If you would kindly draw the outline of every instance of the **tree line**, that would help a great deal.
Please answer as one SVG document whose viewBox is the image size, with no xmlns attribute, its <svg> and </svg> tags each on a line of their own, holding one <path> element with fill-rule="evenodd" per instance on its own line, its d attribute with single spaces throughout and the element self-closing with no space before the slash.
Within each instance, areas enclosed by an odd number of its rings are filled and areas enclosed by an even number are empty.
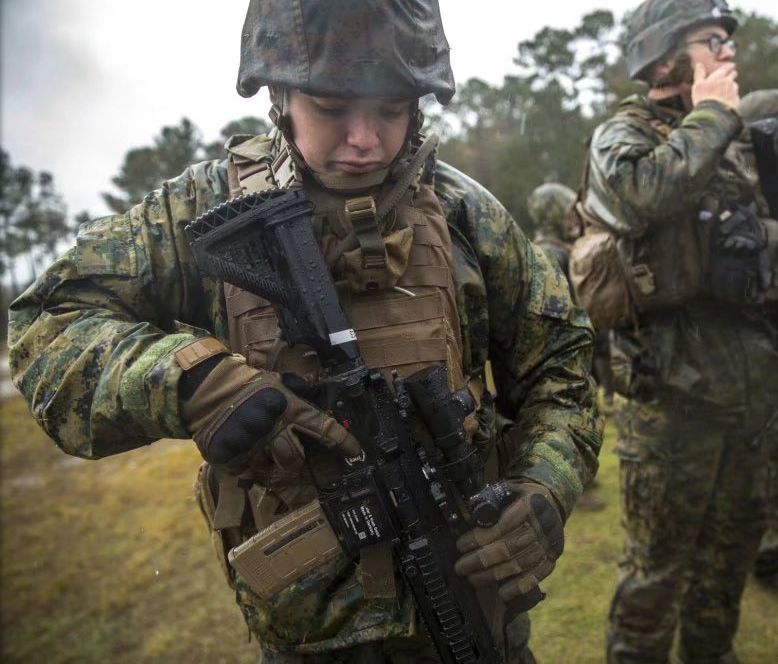
<svg viewBox="0 0 778 664">
<path fill-rule="evenodd" d="M 556 181 L 575 189 L 579 187 L 588 141 L 595 127 L 611 114 L 620 100 L 644 88 L 628 80 L 624 58 L 625 22 L 617 22 L 610 11 L 596 10 L 584 16 L 574 29 L 543 28 L 533 38 L 519 43 L 514 61 L 518 72 L 505 76 L 501 85 L 491 85 L 475 77 L 460 86 L 451 105 L 435 114 L 433 125 L 443 136 L 440 157 L 470 175 L 493 192 L 528 233 L 534 232 L 526 207 L 527 196 L 543 182 Z M 741 96 L 753 90 L 778 87 L 778 21 L 755 14 L 741 15 L 736 37 L 740 46 L 737 58 Z"/>
<path fill-rule="evenodd" d="M 526 208 L 526 198 L 541 183 L 555 180 L 577 189 L 588 140 L 594 128 L 610 114 L 620 99 L 641 88 L 628 81 L 623 57 L 624 21 L 619 22 L 610 11 L 596 10 L 584 16 L 574 29 L 543 28 L 530 39 L 518 43 L 514 61 L 516 69 L 497 86 L 475 77 L 459 85 L 453 102 L 444 108 L 424 103 L 425 130 L 441 134 L 440 157 L 491 189 L 528 233 L 534 232 Z M 71 239 L 79 223 L 91 217 L 86 210 L 71 218 L 50 173 L 12 165 L 8 154 L 0 150 L 0 279 L 4 285 L 0 294 L 0 318 L 5 316 L 9 298 L 22 288 L 17 275 L 24 272 L 27 281 L 56 254 L 63 241 Z M 129 149 L 111 182 L 116 191 L 101 194 L 110 211 L 123 212 L 166 179 L 177 175 L 193 162 L 225 156 L 223 145 L 228 137 L 236 133 L 258 134 L 270 129 L 267 120 L 247 117 L 227 123 L 216 140 L 206 141 L 197 127 L 185 117 L 176 125 L 163 127 L 150 145 Z M 741 95 L 753 90 L 775 87 L 778 80 L 778 22 L 754 13 L 740 16 L 738 66 Z"/>
</svg>

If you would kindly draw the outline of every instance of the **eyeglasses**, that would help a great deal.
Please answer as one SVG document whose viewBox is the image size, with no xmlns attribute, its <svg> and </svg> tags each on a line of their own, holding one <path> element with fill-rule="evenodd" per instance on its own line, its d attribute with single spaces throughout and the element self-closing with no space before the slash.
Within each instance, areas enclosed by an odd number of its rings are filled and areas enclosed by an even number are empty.
<svg viewBox="0 0 778 664">
<path fill-rule="evenodd" d="M 711 52 L 717 56 L 719 55 L 724 47 L 735 53 L 737 52 L 737 43 L 734 39 L 728 38 L 725 39 L 717 35 L 713 35 L 703 39 L 694 40 L 686 42 L 686 44 L 706 44 Z"/>
</svg>

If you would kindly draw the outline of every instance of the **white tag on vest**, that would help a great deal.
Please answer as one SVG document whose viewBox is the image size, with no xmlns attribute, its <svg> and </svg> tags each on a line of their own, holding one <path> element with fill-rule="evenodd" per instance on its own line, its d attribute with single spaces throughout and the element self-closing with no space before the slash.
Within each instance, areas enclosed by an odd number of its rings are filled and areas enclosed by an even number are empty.
<svg viewBox="0 0 778 664">
<path fill-rule="evenodd" d="M 348 329 L 333 333 L 329 335 L 331 345 L 334 346 L 339 345 L 353 341 L 356 341 L 357 337 L 355 331 L 352 329 Z"/>
</svg>

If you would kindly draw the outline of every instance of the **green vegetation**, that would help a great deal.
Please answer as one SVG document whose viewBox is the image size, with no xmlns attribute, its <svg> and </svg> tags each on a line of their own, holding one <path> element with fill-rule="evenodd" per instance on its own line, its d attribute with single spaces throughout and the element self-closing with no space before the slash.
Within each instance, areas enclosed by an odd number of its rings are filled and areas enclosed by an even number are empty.
<svg viewBox="0 0 778 664">
<path fill-rule="evenodd" d="M 118 662 L 255 663 L 256 644 L 247 640 L 247 630 L 220 571 L 192 495 L 192 483 L 200 460 L 193 445 L 180 441 L 164 441 L 147 448 L 97 462 L 82 461 L 62 454 L 37 428 L 20 398 L 11 398 L 0 404 L 0 548 L 1 615 L 0 658 L 3 662 Z M 596 493 L 608 503 L 602 511 L 574 513 L 568 526 L 566 552 L 553 576 L 542 585 L 549 598 L 534 611 L 533 646 L 541 663 L 602 663 L 605 624 L 621 536 L 618 526 L 617 467 L 609 431 Z M 778 597 L 751 583 L 746 594 L 737 646 L 744 664 L 773 661 L 778 646 L 773 617 L 778 614 Z"/>
<path fill-rule="evenodd" d="M 625 38 L 625 23 L 608 10 L 593 10 L 582 17 L 578 25 L 570 29 L 547 26 L 517 45 L 514 70 L 505 75 L 501 84 L 493 85 L 477 78 L 457 82 L 457 93 L 448 108 L 426 108 L 429 129 L 443 135 L 440 157 L 471 176 L 495 194 L 530 237 L 535 229 L 526 209 L 526 197 L 540 184 L 555 180 L 577 190 L 587 151 L 587 142 L 594 128 L 612 114 L 619 100 L 644 88 L 628 80 L 621 48 Z M 739 88 L 742 95 L 754 90 L 775 87 L 778 73 L 778 23 L 770 17 L 750 14 L 741 16 L 736 38 L 743 47 L 738 53 Z"/>
<path fill-rule="evenodd" d="M 24 166 L 14 166 L 8 153 L 0 147 L 0 343 L 5 341 L 8 321 L 7 310 L 13 296 L 21 292 L 22 285 L 19 281 L 19 273 L 27 272 L 27 278 L 35 278 L 41 266 L 45 266 L 55 258 L 59 242 L 72 236 L 74 228 L 67 216 L 67 209 L 63 199 L 56 189 L 53 175 L 46 171 L 35 172 Z"/>
<path fill-rule="evenodd" d="M 106 205 L 115 213 L 122 213 L 143 199 L 147 193 L 159 187 L 164 180 L 179 175 L 189 165 L 207 159 L 221 159 L 225 157 L 224 143 L 231 136 L 237 134 L 254 134 L 267 133 L 271 127 L 266 121 L 253 117 L 246 117 L 230 122 L 222 128 L 218 139 L 207 143 L 203 141 L 200 131 L 188 118 L 183 117 L 178 125 L 164 126 L 153 140 L 153 145 L 130 149 L 125 156 L 119 172 L 111 181 L 121 195 L 105 191 L 101 194 Z"/>
</svg>

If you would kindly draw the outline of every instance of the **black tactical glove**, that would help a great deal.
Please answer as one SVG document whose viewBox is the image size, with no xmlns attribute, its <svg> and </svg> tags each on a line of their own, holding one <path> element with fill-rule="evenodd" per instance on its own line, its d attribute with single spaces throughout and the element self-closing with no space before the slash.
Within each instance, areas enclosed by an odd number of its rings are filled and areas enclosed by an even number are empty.
<svg viewBox="0 0 778 664">
<path fill-rule="evenodd" d="M 463 554 L 455 564 L 455 572 L 466 577 L 475 585 L 498 584 L 498 593 L 505 602 L 527 594 L 538 586 L 539 582 L 550 574 L 564 547 L 563 517 L 549 491 L 544 486 L 528 481 L 515 481 L 509 483 L 516 499 L 505 508 L 496 525 L 489 528 L 475 528 L 461 536 L 457 542 L 457 549 Z"/>
<path fill-rule="evenodd" d="M 765 226 L 749 209 L 741 206 L 735 206 L 720 215 L 713 229 L 711 239 L 708 276 L 711 293 L 720 299 L 737 304 L 760 304 L 772 282 L 773 276 L 768 249 L 767 234 Z"/>
<path fill-rule="evenodd" d="M 282 468 L 302 465 L 304 454 L 299 435 L 303 435 L 347 457 L 357 456 L 361 451 L 358 441 L 332 417 L 299 397 L 285 385 L 281 377 L 273 372 L 257 370 L 247 366 L 244 359 L 236 355 L 222 355 L 207 360 L 183 375 L 179 386 L 184 420 L 204 459 L 234 474 L 239 474 L 250 467 L 255 458 L 266 459 L 268 455 Z"/>
<path fill-rule="evenodd" d="M 746 208 L 738 206 L 731 211 L 726 211 L 721 215 L 716 235 L 716 241 L 719 245 L 735 254 L 744 255 L 755 254 L 766 248 L 767 242 L 765 230 L 756 216 Z"/>
</svg>

